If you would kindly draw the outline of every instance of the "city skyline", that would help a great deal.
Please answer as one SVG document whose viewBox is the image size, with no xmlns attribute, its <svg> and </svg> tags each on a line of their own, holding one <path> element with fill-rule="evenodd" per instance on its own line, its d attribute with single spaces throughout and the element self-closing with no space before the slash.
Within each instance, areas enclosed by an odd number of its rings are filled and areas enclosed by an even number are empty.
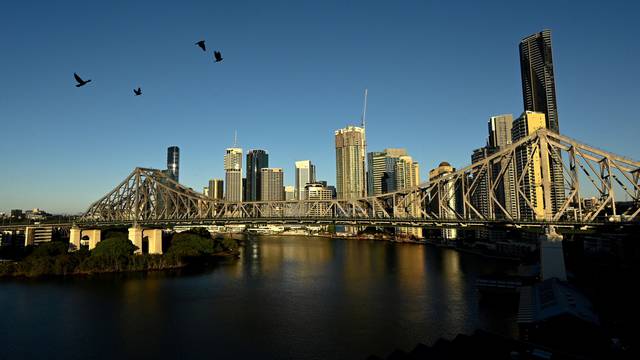
<svg viewBox="0 0 640 360">
<path fill-rule="evenodd" d="M 27 31 L 2 43 L 7 57 L 0 59 L 7 85 L 0 91 L 0 118 L 8 122 L 4 129 L 15 136 L 0 143 L 3 153 L 11 154 L 4 165 L 9 175 L 0 181 L 0 212 L 11 208 L 42 208 L 50 212 L 82 213 L 89 204 L 110 189 L 136 166 L 164 168 L 164 150 L 172 144 L 181 148 L 180 182 L 201 190 L 209 178 L 224 178 L 218 157 L 231 142 L 236 127 L 240 136 L 239 147 L 268 149 L 274 160 L 272 166 L 285 168 L 285 184 L 292 184 L 292 164 L 297 159 L 311 159 L 318 168 L 317 179 L 335 180 L 331 131 L 360 121 L 362 89 L 369 88 L 367 144 L 369 148 L 403 147 L 423 166 L 421 176 L 443 160 L 459 167 L 469 164 L 468 152 L 483 145 L 487 117 L 510 112 L 517 116 L 523 111 L 518 45 L 527 36 L 547 28 L 553 32 L 555 82 L 563 133 L 629 156 L 640 152 L 632 134 L 637 133 L 637 122 L 629 120 L 629 104 L 639 95 L 634 83 L 639 71 L 632 66 L 640 51 L 629 45 L 637 34 L 630 15 L 638 5 L 634 4 L 598 7 L 597 20 L 608 22 L 612 25 L 596 29 L 592 26 L 595 14 L 587 12 L 595 4 L 583 4 L 581 9 L 559 4 L 553 16 L 544 14 L 538 19 L 508 19 L 499 25 L 488 24 L 505 12 L 517 13 L 524 5 L 485 6 L 482 21 L 471 16 L 477 8 L 455 8 L 462 16 L 448 25 L 437 19 L 454 7 L 407 3 L 406 7 L 383 7 L 374 3 L 369 13 L 355 18 L 354 25 L 367 28 L 367 38 L 378 39 L 345 51 L 348 45 L 357 44 L 363 33 L 353 27 L 350 17 L 359 11 L 339 5 L 301 5 L 292 10 L 302 19 L 334 19 L 337 27 L 333 34 L 314 22 L 300 30 L 311 44 L 303 49 L 305 57 L 292 55 L 279 58 L 291 71 L 275 67 L 274 77 L 260 74 L 275 64 L 271 51 L 240 36 L 240 42 L 216 37 L 224 51 L 226 70 L 205 75 L 216 84 L 225 84 L 228 95 L 190 79 L 186 85 L 170 74 L 159 84 L 152 70 L 167 69 L 169 63 L 195 67 L 198 60 L 180 55 L 183 41 L 192 47 L 192 38 L 201 36 L 202 30 L 194 23 L 163 39 L 160 54 L 146 48 L 140 50 L 144 55 L 172 54 L 148 69 L 121 63 L 116 67 L 126 73 L 140 72 L 144 96 L 134 99 L 120 95 L 116 90 L 123 83 L 110 79 L 109 66 L 101 61 L 112 61 L 118 43 L 125 45 L 130 61 L 143 61 L 128 40 L 129 33 L 117 27 L 123 21 L 116 12 L 105 12 L 105 22 L 97 27 L 88 27 L 87 34 L 65 35 L 73 46 L 86 35 L 110 40 L 96 55 L 105 60 L 96 59 L 92 54 L 68 63 L 63 50 L 76 51 L 56 40 L 56 34 L 68 33 L 74 29 L 37 16 L 31 21 L 49 21 L 53 30 L 46 37 L 37 30 Z M 462 24 L 476 26 L 473 36 L 492 38 L 491 44 L 471 44 L 485 47 L 493 56 L 464 59 L 458 46 L 451 46 L 467 39 L 469 33 L 457 29 Z M 311 59 L 315 47 L 324 52 L 333 48 L 327 41 L 333 41 L 336 31 L 347 36 L 337 44 L 341 55 L 321 74 L 324 79 L 308 75 L 319 68 Z M 80 93 L 66 82 L 79 62 L 88 60 L 99 62 L 96 71 L 83 64 L 77 71 L 95 80 Z M 27 11 L 22 5 L 13 5 L 0 15 L 5 35 Z M 25 44 L 44 36 L 43 48 L 37 52 L 46 54 L 43 68 L 35 65 Z M 395 29 L 386 36 L 387 27 L 379 28 L 367 24 L 377 24 L 387 10 L 405 16 L 405 24 L 387 23 Z M 246 79 L 251 79 L 258 87 L 251 87 L 240 77 L 240 83 L 229 81 L 238 78 L 237 66 L 255 66 Z M 140 30 L 152 44 L 160 44 L 160 35 L 146 34 L 157 30 L 156 23 Z M 597 130 L 603 118 L 620 129 L 615 136 Z M 278 132 L 262 133 L 253 129 L 258 122 L 271 121 Z M 182 92 L 185 85 L 195 87 L 192 101 L 167 88 L 173 85 Z M 283 26 L 266 27 L 279 36 L 285 33 L 292 19 L 283 19 Z M 77 10 L 62 4 L 59 11 L 91 13 L 91 5 L 82 5 Z M 96 146 L 96 132 L 104 138 L 112 137 L 115 146 Z M 295 126 L 308 135 L 303 141 L 283 130 Z M 379 53 L 382 47 L 398 54 L 393 65 Z M 30 92 L 24 87 L 42 78 L 41 84 L 53 83 Z M 171 9 L 159 7 L 155 14 L 161 20 L 168 17 Z M 268 96 L 259 91 L 266 84 L 276 84 L 275 90 Z M 232 25 L 222 35 L 239 40 Z M 167 94 L 179 100 L 171 106 L 164 104 Z M 265 63 L 256 63 L 256 51 L 267 56 Z M 598 74 L 582 77 L 590 68 L 602 69 Z M 205 135 L 214 130 L 218 139 L 214 144 Z M 181 16 L 196 14 L 196 7 L 181 11 Z M 272 45 L 275 54 L 282 52 L 284 43 Z M 243 7 L 223 6 L 237 15 Z M 348 69 L 352 75 L 342 78 L 334 75 Z M 331 10 L 344 9 L 344 16 L 336 17 Z M 432 26 L 442 26 L 436 34 L 428 35 Z M 45 187 L 37 182 L 47 172 Z M 263 20 L 252 18 L 257 26 L 264 26 Z M 568 27 L 566 18 L 579 19 Z M 273 9 L 264 9 L 269 15 L 277 16 Z M 452 134 L 444 144 L 442 134 Z M 27 80 L 16 75 L 29 73 Z M 29 101 L 20 95 L 29 92 Z M 435 41 L 436 47 L 425 46 Z"/>
</svg>

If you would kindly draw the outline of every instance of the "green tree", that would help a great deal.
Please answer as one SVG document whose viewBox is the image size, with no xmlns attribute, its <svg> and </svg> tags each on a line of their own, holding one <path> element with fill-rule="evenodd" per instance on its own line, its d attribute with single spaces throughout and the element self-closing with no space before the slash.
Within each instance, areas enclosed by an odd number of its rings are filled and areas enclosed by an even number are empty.
<svg viewBox="0 0 640 360">
<path fill-rule="evenodd" d="M 43 243 L 35 247 L 29 257 L 52 257 L 64 254 L 66 254 L 68 251 L 69 244 L 65 242 L 55 241 Z"/>
<path fill-rule="evenodd" d="M 133 253 L 137 248 L 131 241 L 121 236 L 114 236 L 107 239 L 100 241 L 92 251 L 90 256 L 83 262 L 81 268 L 86 271 L 117 271 L 128 270 L 129 261 Z"/>
<path fill-rule="evenodd" d="M 215 252 L 213 241 L 209 236 L 208 238 L 189 232 L 175 233 L 174 235 L 167 253 L 180 259 L 198 257 L 211 255 Z"/>
</svg>

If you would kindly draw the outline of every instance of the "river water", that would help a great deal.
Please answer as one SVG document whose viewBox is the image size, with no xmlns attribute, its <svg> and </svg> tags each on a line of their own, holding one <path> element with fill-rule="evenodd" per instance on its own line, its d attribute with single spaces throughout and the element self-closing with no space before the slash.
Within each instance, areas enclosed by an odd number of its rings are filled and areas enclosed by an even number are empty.
<svg viewBox="0 0 640 360">
<path fill-rule="evenodd" d="M 447 338 L 481 329 L 516 337 L 515 319 L 517 308 L 480 299 L 473 284 L 477 276 L 513 268 L 513 264 L 427 245 L 390 243 L 378 241 L 329 239 L 316 237 L 276 236 L 250 238 L 244 243 L 240 259 L 229 259 L 208 270 L 100 276 L 64 279 L 0 281 L 0 359 L 49 358 L 81 359 L 92 358 L 129 358 L 135 354 L 145 358 L 196 358 L 363 359 L 372 354 L 384 356 L 396 348 L 410 350 L 419 342 L 431 344 L 441 337 Z"/>
</svg>

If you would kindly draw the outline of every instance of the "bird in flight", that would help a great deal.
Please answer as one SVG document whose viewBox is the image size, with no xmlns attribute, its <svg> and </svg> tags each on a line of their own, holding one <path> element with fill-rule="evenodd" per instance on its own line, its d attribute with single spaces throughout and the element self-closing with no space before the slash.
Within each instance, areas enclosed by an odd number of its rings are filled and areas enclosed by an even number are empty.
<svg viewBox="0 0 640 360">
<path fill-rule="evenodd" d="M 205 41 L 206 40 L 202 40 L 195 43 L 195 44 L 199 46 L 202 50 L 206 52 Z"/>
<path fill-rule="evenodd" d="M 134 94 L 136 94 L 133 96 L 138 96 L 142 94 L 142 91 L 140 87 L 137 88 L 139 89 L 133 89 Z"/>
<path fill-rule="evenodd" d="M 221 62 L 223 59 L 221 53 L 218 51 L 214 51 L 214 54 L 215 62 Z"/>
<path fill-rule="evenodd" d="M 89 82 L 91 82 L 91 80 L 86 80 L 86 81 L 81 78 L 75 73 L 74 72 L 74 77 L 78 84 L 76 84 L 76 87 L 80 87 L 83 86 Z"/>
</svg>

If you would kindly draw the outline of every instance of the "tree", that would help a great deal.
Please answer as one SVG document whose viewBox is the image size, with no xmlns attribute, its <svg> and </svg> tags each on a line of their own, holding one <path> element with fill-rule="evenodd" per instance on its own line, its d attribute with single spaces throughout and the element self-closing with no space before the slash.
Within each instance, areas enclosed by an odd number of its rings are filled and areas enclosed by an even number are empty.
<svg viewBox="0 0 640 360">
<path fill-rule="evenodd" d="M 33 251 L 28 257 L 50 257 L 67 254 L 69 245 L 65 242 L 53 241 L 51 242 L 47 242 L 36 246 Z"/>
<path fill-rule="evenodd" d="M 198 257 L 212 255 L 214 252 L 214 246 L 213 241 L 209 236 L 208 238 L 189 232 L 175 233 L 174 235 L 167 253 L 173 256 L 175 256 L 181 259 L 192 257 Z"/>
<path fill-rule="evenodd" d="M 100 241 L 92 251 L 90 256 L 83 262 L 81 267 L 87 271 L 103 270 L 112 271 L 118 271 L 127 270 L 128 268 L 130 257 L 137 248 L 132 242 L 124 237 L 116 236 Z"/>
<path fill-rule="evenodd" d="M 125 237 L 118 237 L 114 237 L 108 238 L 97 243 L 96 247 L 91 251 L 91 256 L 114 258 L 125 258 L 132 254 L 137 248 L 132 242 Z"/>
</svg>

